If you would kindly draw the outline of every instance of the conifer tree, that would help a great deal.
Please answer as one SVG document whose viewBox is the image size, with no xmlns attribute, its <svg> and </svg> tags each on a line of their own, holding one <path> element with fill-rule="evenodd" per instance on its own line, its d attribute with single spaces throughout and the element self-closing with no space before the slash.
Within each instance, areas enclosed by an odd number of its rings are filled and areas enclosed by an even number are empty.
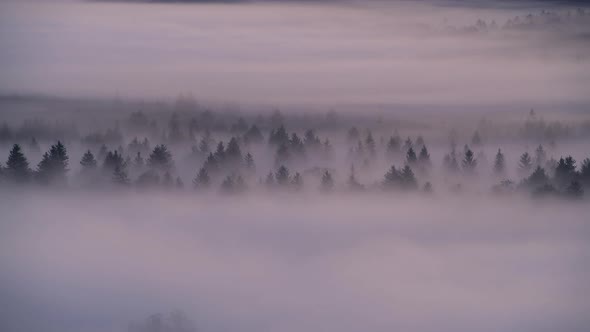
<svg viewBox="0 0 590 332">
<path fill-rule="evenodd" d="M 333 191 L 334 183 L 331 173 L 327 170 L 326 169 L 322 176 L 321 183 L 321 190 L 325 192 Z"/>
<path fill-rule="evenodd" d="M 413 148 L 413 143 L 410 137 L 407 137 L 406 141 L 404 143 L 403 149 L 407 154 L 407 151 L 411 148 Z"/>
<path fill-rule="evenodd" d="M 411 147 L 407 150 L 406 157 L 406 163 L 409 165 L 415 165 L 417 162 L 417 157 L 415 152 L 413 148 Z"/>
<path fill-rule="evenodd" d="M 387 148 L 386 149 L 388 157 L 393 158 L 397 156 L 400 152 L 400 143 L 399 138 L 392 136 L 389 140 L 387 144 Z"/>
<path fill-rule="evenodd" d="M 418 158 L 418 163 L 423 172 L 428 171 L 431 167 L 432 166 L 429 153 L 427 148 L 426 145 L 422 145 Z"/>
<path fill-rule="evenodd" d="M 120 165 L 116 165 L 113 171 L 112 178 L 113 183 L 117 185 L 123 186 L 127 186 L 130 182 L 126 171 L 124 167 Z"/>
<path fill-rule="evenodd" d="M 396 169 L 394 165 L 391 166 L 391 167 L 385 175 L 384 178 L 383 185 L 385 189 L 391 189 L 398 188 L 401 184 L 401 173 Z"/>
<path fill-rule="evenodd" d="M 83 156 L 80 162 L 83 171 L 87 171 L 94 170 L 97 168 L 97 161 L 94 156 L 90 150 L 87 150 Z"/>
<path fill-rule="evenodd" d="M 526 178 L 523 182 L 523 185 L 529 188 L 530 189 L 536 189 L 545 185 L 549 184 L 549 178 L 546 173 L 544 169 L 539 166 L 537 166 L 537 168 L 533 171 L 531 175 Z"/>
<path fill-rule="evenodd" d="M 464 158 L 462 162 L 463 171 L 467 174 L 473 174 L 477 165 L 477 160 L 475 159 L 474 154 L 471 149 L 467 148 L 465 152 Z"/>
<path fill-rule="evenodd" d="M 8 159 L 6 163 L 6 167 L 5 171 L 7 178 L 17 183 L 25 183 L 29 181 L 32 173 L 31 169 L 29 167 L 29 163 L 23 152 L 19 144 L 14 144 L 11 150 L 10 150 Z"/>
<path fill-rule="evenodd" d="M 142 156 L 140 151 L 138 151 L 133 161 L 133 165 L 135 169 L 140 170 L 144 168 L 145 162 Z"/>
<path fill-rule="evenodd" d="M 570 184 L 573 180 L 574 181 L 577 175 L 576 172 L 576 168 L 575 164 L 576 162 L 571 156 L 565 157 L 565 159 L 561 157 L 555 170 L 554 181 L 558 188 L 563 188 Z"/>
<path fill-rule="evenodd" d="M 499 176 L 504 175 L 505 171 L 505 160 L 504 155 L 501 151 L 501 149 L 498 149 L 495 159 L 494 166 L 494 173 Z"/>
<path fill-rule="evenodd" d="M 371 156 L 374 156 L 376 152 L 376 146 L 375 141 L 370 131 L 368 131 L 367 136 L 365 140 L 365 145 L 367 149 L 367 150 Z"/>
<path fill-rule="evenodd" d="M 527 175 L 529 174 L 533 167 L 532 160 L 528 152 L 526 152 L 521 155 L 519 162 L 519 170 L 522 174 Z"/>
<path fill-rule="evenodd" d="M 275 175 L 276 183 L 280 186 L 284 186 L 288 185 L 290 178 L 289 170 L 283 165 L 281 165 L 277 171 Z"/>
<path fill-rule="evenodd" d="M 172 156 L 165 145 L 161 144 L 156 146 L 150 155 L 147 162 L 149 167 L 155 170 L 166 172 L 171 170 L 173 166 Z"/>
<path fill-rule="evenodd" d="M 237 167 L 239 167 L 241 163 L 243 156 L 242 158 L 242 153 L 240 147 L 236 138 L 232 137 L 229 142 L 227 147 L 225 151 L 225 159 L 226 157 L 228 163 L 232 164 L 232 166 Z"/>
<path fill-rule="evenodd" d="M 205 189 L 209 188 L 210 184 L 210 178 L 206 168 L 202 167 L 193 181 L 194 187 L 197 189 Z"/>
<path fill-rule="evenodd" d="M 36 176 L 40 183 L 47 184 L 58 182 L 64 183 L 66 179 L 66 173 L 68 170 L 68 160 L 69 158 L 65 147 L 59 140 L 56 144 L 51 146 L 49 152 L 44 153 L 42 159 L 38 165 Z"/>
<path fill-rule="evenodd" d="M 296 172 L 291 181 L 291 185 L 295 190 L 299 190 L 302 189 L 303 185 L 303 179 L 299 172 Z"/>
<path fill-rule="evenodd" d="M 250 172 L 250 173 L 254 173 L 256 169 L 255 163 L 252 155 L 249 151 L 244 158 L 244 162 L 246 170 Z"/>
<path fill-rule="evenodd" d="M 583 197 L 584 195 L 584 191 L 581 185 L 578 181 L 573 181 L 567 186 L 565 194 L 566 192 L 567 197 L 574 199 L 579 199 Z"/>
<path fill-rule="evenodd" d="M 244 141 L 248 144 L 252 143 L 255 144 L 261 143 L 264 139 L 263 135 L 259 129 L 256 125 L 252 125 L 244 135 Z"/>
<path fill-rule="evenodd" d="M 275 186 L 275 182 L 274 175 L 272 171 L 270 171 L 266 177 L 265 180 L 265 184 L 268 188 L 272 188 Z"/>
<path fill-rule="evenodd" d="M 409 165 L 405 165 L 401 172 L 400 181 L 401 187 L 404 189 L 408 190 L 412 190 L 417 188 L 417 181 L 413 172 L 410 166 Z"/>
</svg>

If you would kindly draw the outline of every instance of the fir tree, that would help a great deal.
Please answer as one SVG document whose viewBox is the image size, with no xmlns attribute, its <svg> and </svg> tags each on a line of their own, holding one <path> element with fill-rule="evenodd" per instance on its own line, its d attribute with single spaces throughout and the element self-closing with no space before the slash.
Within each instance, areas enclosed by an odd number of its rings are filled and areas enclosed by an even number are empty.
<svg viewBox="0 0 590 332">
<path fill-rule="evenodd" d="M 549 184 L 549 178 L 546 173 L 544 169 L 539 166 L 537 166 L 537 167 L 532 173 L 532 174 L 523 181 L 523 185 L 529 188 L 530 189 L 534 189 L 538 188 L 547 184 Z"/>
<path fill-rule="evenodd" d="M 128 185 L 130 182 L 126 171 L 124 167 L 119 165 L 117 165 L 114 169 L 113 171 L 112 178 L 113 183 L 117 185 L 124 186 Z"/>
<path fill-rule="evenodd" d="M 417 157 L 415 152 L 413 148 L 411 147 L 407 150 L 406 157 L 406 163 L 409 165 L 415 165 L 417 162 Z"/>
<path fill-rule="evenodd" d="M 406 141 L 404 143 L 403 150 L 407 152 L 410 148 L 413 148 L 413 143 L 410 137 L 407 137 Z"/>
<path fill-rule="evenodd" d="M 289 170 L 283 165 L 281 165 L 277 171 L 275 175 L 276 183 L 280 186 L 284 186 L 288 185 L 290 178 Z"/>
<path fill-rule="evenodd" d="M 156 170 L 165 172 L 171 170 L 173 166 L 172 156 L 165 145 L 161 144 L 156 146 L 150 155 L 147 162 L 149 167 Z"/>
<path fill-rule="evenodd" d="M 403 189 L 412 190 L 417 188 L 417 182 L 414 174 L 410 166 L 409 165 L 405 165 L 401 172 L 400 177 L 400 182 L 401 186 Z"/>
<path fill-rule="evenodd" d="M 8 159 L 6 163 L 6 167 L 5 172 L 7 177 L 14 182 L 19 183 L 24 183 L 29 181 L 32 173 L 27 159 L 22 151 L 21 146 L 15 143 L 10 151 Z"/>
<path fill-rule="evenodd" d="M 140 151 L 138 151 L 133 161 L 133 165 L 135 169 L 140 170 L 144 168 L 145 162 L 142 156 Z"/>
<path fill-rule="evenodd" d="M 295 190 L 299 190 L 302 189 L 303 185 L 303 179 L 299 172 L 296 172 L 291 181 L 291 185 Z"/>
<path fill-rule="evenodd" d="M 528 152 L 526 152 L 521 155 L 519 162 L 519 170 L 521 174 L 528 175 L 532 169 L 533 165 L 532 160 Z"/>
<path fill-rule="evenodd" d="M 576 162 L 571 156 L 565 157 L 565 159 L 561 157 L 555 170 L 554 179 L 555 183 L 559 188 L 563 188 L 570 184 L 571 182 L 575 180 L 576 176 L 576 168 L 575 164 Z"/>
<path fill-rule="evenodd" d="M 233 164 L 232 166 L 236 167 L 240 166 L 243 156 L 242 158 L 242 153 L 240 147 L 236 138 L 232 137 L 229 142 L 226 150 L 225 151 L 225 156 L 227 160 L 227 162 Z"/>
<path fill-rule="evenodd" d="M 223 142 L 220 141 L 217 146 L 215 151 L 214 156 L 220 166 L 224 163 L 225 159 L 225 148 Z"/>
<path fill-rule="evenodd" d="M 266 177 L 265 180 L 265 184 L 268 188 L 272 188 L 275 186 L 275 182 L 274 175 L 272 171 L 270 171 Z"/>
<path fill-rule="evenodd" d="M 252 125 L 244 135 L 244 141 L 248 144 L 252 143 L 255 144 L 261 143 L 264 139 L 264 138 L 258 127 L 256 125 Z"/>
<path fill-rule="evenodd" d="M 418 163 L 420 167 L 420 168 L 423 172 L 427 172 L 431 167 L 432 166 L 429 153 L 426 146 L 424 145 L 423 144 L 418 157 Z"/>
<path fill-rule="evenodd" d="M 60 182 L 65 182 L 69 158 L 65 147 L 59 140 L 56 144 L 51 146 L 50 150 L 43 155 L 42 159 L 38 165 L 36 175 L 40 183 L 45 184 Z"/>
<path fill-rule="evenodd" d="M 473 146 L 480 146 L 482 142 L 482 140 L 480 136 L 478 131 L 476 130 L 473 135 L 471 141 Z"/>
<path fill-rule="evenodd" d="M 365 140 L 365 145 L 367 149 L 367 150 L 371 156 L 374 156 L 376 152 L 376 146 L 375 141 L 373 137 L 371 132 L 369 131 Z"/>
<path fill-rule="evenodd" d="M 575 199 L 579 199 L 583 197 L 584 195 L 584 191 L 581 185 L 578 181 L 572 181 L 568 186 L 566 189 L 566 193 L 565 191 L 567 197 Z"/>
<path fill-rule="evenodd" d="M 251 172 L 249 173 L 254 173 L 256 169 L 255 163 L 252 155 L 249 151 L 244 158 L 244 163 L 247 171 Z"/>
<path fill-rule="evenodd" d="M 207 172 L 213 174 L 218 172 L 220 168 L 219 162 L 213 153 L 209 153 L 209 154 L 206 160 L 205 160 L 203 168 L 207 170 Z"/>
<path fill-rule="evenodd" d="M 580 180 L 582 183 L 586 188 L 590 188 L 590 158 L 585 158 L 587 159 L 584 159 L 581 165 L 580 172 L 579 177 L 580 175 Z"/>
<path fill-rule="evenodd" d="M 495 158 L 494 167 L 494 173 L 499 176 L 504 175 L 505 171 L 505 160 L 504 155 L 499 148 Z"/>
<path fill-rule="evenodd" d="M 391 166 L 391 167 L 385 175 L 384 178 L 383 185 L 385 189 L 392 189 L 397 188 L 400 186 L 401 182 L 401 173 L 396 169 L 394 165 Z"/>
<path fill-rule="evenodd" d="M 80 162 L 83 171 L 87 171 L 94 170 L 97 168 L 97 161 L 94 156 L 90 150 L 87 150 L 83 156 Z"/>
<path fill-rule="evenodd" d="M 193 181 L 194 187 L 197 189 L 205 189 L 209 188 L 210 184 L 210 178 L 206 168 L 202 167 Z"/>
<path fill-rule="evenodd" d="M 462 164 L 463 171 L 467 174 L 473 174 L 475 171 L 477 165 L 477 161 L 474 157 L 474 153 L 470 150 L 472 149 L 467 148 L 463 159 Z"/>
<path fill-rule="evenodd" d="M 388 157 L 393 158 L 397 156 L 400 152 L 400 143 L 399 138 L 392 136 L 389 140 L 387 144 L 387 153 Z"/>
</svg>

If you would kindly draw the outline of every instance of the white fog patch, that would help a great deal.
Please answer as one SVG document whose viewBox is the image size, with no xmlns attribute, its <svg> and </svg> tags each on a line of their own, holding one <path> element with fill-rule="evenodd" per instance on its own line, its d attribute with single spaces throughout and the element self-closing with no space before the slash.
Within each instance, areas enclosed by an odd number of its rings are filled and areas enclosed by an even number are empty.
<svg viewBox="0 0 590 332">
<path fill-rule="evenodd" d="M 1 248 L 2 281 L 4 317 L 0 320 L 13 331 L 125 331 L 127 324 L 153 313 L 181 309 L 195 321 L 200 331 L 392 331 L 540 331 L 551 330 L 584 331 L 590 324 L 584 313 L 588 308 L 588 241 L 587 206 L 582 204 L 466 198 L 427 199 L 408 196 L 378 197 L 333 196 L 320 199 L 287 195 L 281 197 L 257 196 L 226 198 L 185 195 L 135 195 L 69 194 L 48 195 L 40 193 L 32 196 L 2 194 Z"/>
</svg>

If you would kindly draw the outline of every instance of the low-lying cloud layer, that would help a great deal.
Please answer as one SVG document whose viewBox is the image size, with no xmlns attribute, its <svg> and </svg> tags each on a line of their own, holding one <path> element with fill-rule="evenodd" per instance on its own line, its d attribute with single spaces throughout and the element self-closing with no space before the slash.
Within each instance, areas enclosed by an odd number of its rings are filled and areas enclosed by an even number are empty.
<svg viewBox="0 0 590 332">
<path fill-rule="evenodd" d="M 410 197 L 301 197 L 286 195 L 280 197 L 214 198 L 190 195 L 160 195 L 34 194 L 2 194 L 0 231 L 1 329 L 8 331 L 125 331 L 127 324 L 153 313 L 182 308 L 202 331 L 422 331 L 586 331 L 590 326 L 586 313 L 589 307 L 587 282 L 590 272 L 587 262 L 590 230 L 583 216 L 588 214 L 587 205 L 559 203 L 538 204 L 530 201 L 498 201 L 474 198 L 420 199 Z"/>
<path fill-rule="evenodd" d="M 0 90 L 6 92 L 55 94 L 72 96 L 138 96 L 152 98 L 173 96 L 181 92 L 193 92 L 198 98 L 242 102 L 343 104 L 348 103 L 392 103 L 445 105 L 470 104 L 587 102 L 588 70 L 588 17 L 565 29 L 536 28 L 484 33 L 448 33 L 447 27 L 473 25 L 479 18 L 502 26 L 508 19 L 533 13 L 539 15 L 542 9 L 553 10 L 565 16 L 568 10 L 575 14 L 575 6 L 533 2 L 515 7 L 483 6 L 434 5 L 429 2 L 309 2 L 201 3 L 197 4 L 60 1 L 47 3 L 11 2 L 1 4 L 0 40 L 4 46 L 0 52 L 2 74 Z"/>
</svg>

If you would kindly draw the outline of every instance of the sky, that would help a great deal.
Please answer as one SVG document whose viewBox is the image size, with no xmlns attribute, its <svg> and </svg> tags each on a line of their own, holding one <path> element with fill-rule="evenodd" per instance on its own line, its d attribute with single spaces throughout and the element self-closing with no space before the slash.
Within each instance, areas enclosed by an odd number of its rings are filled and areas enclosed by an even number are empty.
<svg viewBox="0 0 590 332">
<path fill-rule="evenodd" d="M 172 98 L 181 93 L 191 93 L 199 99 L 248 103 L 303 104 L 424 104 L 449 105 L 474 104 L 587 103 L 589 97 L 585 90 L 590 80 L 587 39 L 590 26 L 587 19 L 568 29 L 556 31 L 545 29 L 487 34 L 447 33 L 444 27 L 474 24 L 478 18 L 503 24 L 510 17 L 539 12 L 543 9 L 565 12 L 576 7 L 568 2 L 520 2 L 518 6 L 505 2 L 433 2 L 384 1 L 366 2 L 344 1 L 257 1 L 171 3 L 167 1 L 8 1 L 0 2 L 0 94 L 40 94 L 73 97 L 111 97 Z"/>
</svg>

